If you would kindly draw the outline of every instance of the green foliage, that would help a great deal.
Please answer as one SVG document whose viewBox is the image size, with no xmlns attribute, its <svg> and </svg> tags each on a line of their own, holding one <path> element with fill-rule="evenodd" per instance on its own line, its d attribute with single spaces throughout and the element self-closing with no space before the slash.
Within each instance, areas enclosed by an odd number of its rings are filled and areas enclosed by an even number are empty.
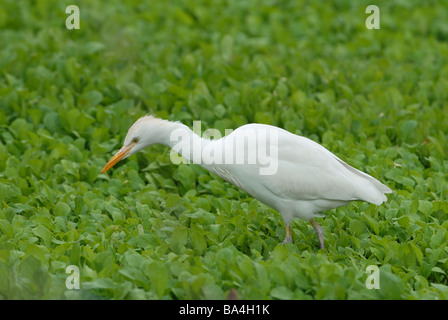
<svg viewBox="0 0 448 320">
<path fill-rule="evenodd" d="M 381 3 L 381 30 L 366 30 L 365 25 L 367 1 L 302 2 L 298 1 L 180 1 L 27 1 L 3 0 L 0 13 L 0 299 L 224 299 L 233 288 L 241 299 L 448 299 L 448 135 L 448 7 L 442 2 L 397 1 Z M 313 228 L 303 220 L 292 224 L 294 244 L 279 245 L 286 234 L 279 214 L 195 165 L 172 165 L 167 147 L 154 146 L 127 159 L 103 176 L 99 173 L 110 156 L 119 148 L 132 121 L 148 113 L 192 125 L 192 120 L 202 120 L 202 129 L 217 128 L 222 132 L 250 122 L 269 123 L 314 139 L 356 167 L 378 178 L 394 190 L 388 202 L 379 207 L 359 202 L 329 212 L 326 218 L 318 220 L 325 232 L 327 249 L 320 251 Z M 65 29 L 65 7 L 77 3 L 81 13 L 80 30 Z M 66 289 L 66 266 L 75 264 L 80 270 L 80 290 Z M 368 265 L 378 265 L 380 272 L 380 290 L 365 288 Z"/>
</svg>

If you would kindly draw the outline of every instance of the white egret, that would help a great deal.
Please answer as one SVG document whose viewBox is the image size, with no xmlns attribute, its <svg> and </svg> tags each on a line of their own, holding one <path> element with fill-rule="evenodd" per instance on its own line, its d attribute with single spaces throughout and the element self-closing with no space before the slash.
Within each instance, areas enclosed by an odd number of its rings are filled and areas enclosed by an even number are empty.
<svg viewBox="0 0 448 320">
<path fill-rule="evenodd" d="M 214 140 L 204 139 L 180 122 L 173 122 L 150 116 L 145 116 L 137 120 L 128 131 L 123 146 L 104 167 L 101 173 L 105 173 L 119 161 L 144 148 L 154 144 L 167 145 L 191 162 L 196 163 L 234 185 L 242 189 L 255 198 L 278 211 L 281 215 L 286 228 L 284 243 L 292 241 L 290 226 L 293 219 L 300 218 L 310 221 L 317 234 L 320 248 L 324 248 L 324 236 L 322 228 L 314 219 L 327 210 L 345 205 L 354 200 L 366 201 L 378 205 L 387 200 L 385 194 L 393 191 L 371 176 L 350 166 L 319 144 L 307 138 L 293 134 L 283 129 L 263 124 L 250 124 L 242 126 L 223 138 Z"/>
</svg>

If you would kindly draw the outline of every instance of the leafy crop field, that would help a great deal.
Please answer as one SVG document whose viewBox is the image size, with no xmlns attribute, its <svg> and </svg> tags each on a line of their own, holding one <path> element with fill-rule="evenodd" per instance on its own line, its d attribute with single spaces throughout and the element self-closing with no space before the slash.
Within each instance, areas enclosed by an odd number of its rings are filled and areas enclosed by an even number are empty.
<svg viewBox="0 0 448 320">
<path fill-rule="evenodd" d="M 0 299 L 225 299 L 233 288 L 240 299 L 448 299 L 448 3 L 440 1 L 378 1 L 381 29 L 366 29 L 366 8 L 372 1 L 146 1 L 140 0 L 112 1 L 0 0 Z M 196 165 L 172 165 L 167 146 L 153 146 L 128 158 L 105 174 L 99 174 L 108 159 L 120 148 L 129 126 L 139 117 L 149 113 L 192 126 L 193 121 L 202 120 L 202 130 L 216 128 L 223 132 L 251 122 L 272 124 L 317 141 L 350 164 L 374 176 L 394 190 L 382 206 L 359 202 L 327 212 L 327 216 L 316 220 L 324 228 L 326 248 L 319 250 L 316 234 L 309 222 L 297 220 L 292 226 L 294 244 L 280 245 L 286 234 L 280 214 Z M 80 9 L 80 29 L 67 30 L 65 7 L 75 3 Z M 380 289 L 367 289 L 367 266 L 378 266 Z M 71 289 L 66 285 L 68 265 L 78 267 L 80 289 Z"/>
</svg>

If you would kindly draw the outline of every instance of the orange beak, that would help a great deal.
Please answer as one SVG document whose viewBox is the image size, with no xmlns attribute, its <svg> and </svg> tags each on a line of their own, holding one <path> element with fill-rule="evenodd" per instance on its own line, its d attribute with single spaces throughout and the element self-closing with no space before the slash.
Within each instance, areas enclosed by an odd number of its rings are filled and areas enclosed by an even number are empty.
<svg viewBox="0 0 448 320">
<path fill-rule="evenodd" d="M 110 159 L 102 170 L 101 173 L 102 174 L 109 170 L 111 168 L 117 163 L 125 157 L 130 151 L 135 144 L 133 143 L 130 144 L 126 146 L 124 146 Z"/>
</svg>

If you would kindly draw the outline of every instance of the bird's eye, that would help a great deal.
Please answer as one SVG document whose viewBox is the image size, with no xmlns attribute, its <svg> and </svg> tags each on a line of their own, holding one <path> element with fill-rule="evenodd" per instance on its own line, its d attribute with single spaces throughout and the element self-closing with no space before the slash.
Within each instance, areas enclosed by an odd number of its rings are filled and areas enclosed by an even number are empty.
<svg viewBox="0 0 448 320">
<path fill-rule="evenodd" d="M 138 143 L 139 142 L 139 138 L 133 138 L 132 141 L 132 143 Z"/>
</svg>

